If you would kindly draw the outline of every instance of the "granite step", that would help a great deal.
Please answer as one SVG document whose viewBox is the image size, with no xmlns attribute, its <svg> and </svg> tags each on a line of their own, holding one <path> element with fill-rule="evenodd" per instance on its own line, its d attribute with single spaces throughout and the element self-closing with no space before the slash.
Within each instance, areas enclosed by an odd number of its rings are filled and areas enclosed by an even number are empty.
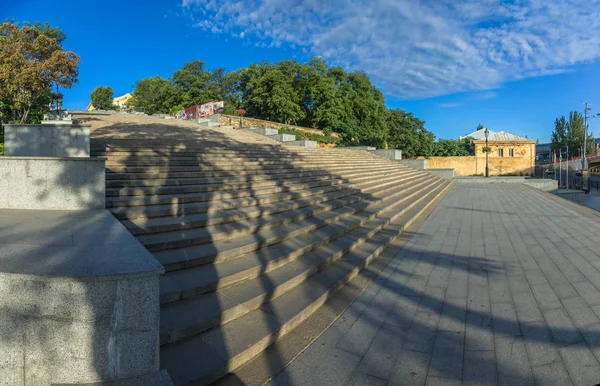
<svg viewBox="0 0 600 386">
<path fill-rule="evenodd" d="M 144 207 L 115 208 L 111 209 L 112 214 L 119 219 L 125 219 L 143 221 L 145 219 L 205 213 L 209 219 L 218 216 L 219 212 L 227 216 L 243 215 L 257 211 L 267 214 L 287 210 L 295 209 L 312 205 L 318 205 L 331 200 L 340 199 L 354 194 L 359 199 L 367 198 L 369 193 L 363 193 L 355 194 L 355 191 L 346 189 L 329 193 L 292 200 L 272 200 L 268 204 L 265 200 L 259 205 L 252 205 L 246 201 L 244 201 L 245 206 L 241 206 L 235 207 L 231 205 L 226 207 L 227 211 L 221 211 L 221 206 L 215 206 L 211 207 L 203 203 L 193 203 L 173 205 L 160 205 Z M 413 172 L 412 174 L 415 178 L 426 173 Z M 370 184 L 369 189 L 377 189 L 378 185 Z"/>
<path fill-rule="evenodd" d="M 422 197 L 417 205 L 410 210 L 392 219 L 393 213 L 389 215 L 390 221 L 386 228 L 379 231 L 338 260 L 330 264 L 282 294 L 264 299 L 268 303 L 230 321 L 187 339 L 161 347 L 161 368 L 166 368 L 176 384 L 208 384 L 215 381 L 230 371 L 244 364 L 308 317 L 325 302 L 334 291 L 342 287 L 382 252 L 389 243 L 400 235 L 403 230 L 434 202 L 448 183 L 446 182 L 436 190 Z"/>
<path fill-rule="evenodd" d="M 282 176 L 278 174 L 268 174 L 260 175 L 255 175 L 232 176 L 222 177 L 202 177 L 166 178 L 144 179 L 115 179 L 106 181 L 106 186 L 111 188 L 118 187 L 140 187 L 163 186 L 198 185 L 224 185 L 231 186 L 237 184 L 251 184 L 259 182 L 281 182 Z M 327 171 L 322 170 L 320 171 L 310 171 L 288 174 L 285 179 L 287 181 L 293 181 L 303 178 L 321 177 L 338 178 L 342 178 L 338 175 L 334 175 Z"/>
<path fill-rule="evenodd" d="M 278 233 L 285 232 L 287 237 L 312 231 L 324 225 L 353 214 L 364 206 L 359 203 L 321 213 L 304 220 L 292 222 L 293 216 L 288 216 L 287 212 L 263 216 L 259 218 L 207 227 L 186 229 L 160 233 L 145 234 L 137 236 L 138 241 L 150 251 L 157 251 L 187 247 L 210 242 L 214 245 L 218 241 L 227 240 L 249 234 L 263 243 L 268 242 L 255 234 L 262 229 L 269 230 L 274 226 L 288 225 L 277 229 Z M 395 181 L 390 184 L 390 189 L 383 193 L 390 197 L 392 190 L 396 189 Z M 371 202 L 382 199 L 376 195 L 367 199 Z M 238 242 L 231 240 L 232 244 Z M 294 229 L 288 232 L 289 228 Z"/>
<path fill-rule="evenodd" d="M 420 195 L 425 195 L 428 189 L 435 189 L 440 183 L 430 181 L 426 184 L 421 184 L 403 194 L 379 202 L 374 205 L 365 203 L 354 213 L 339 221 L 324 225 L 318 232 L 304 234 L 294 238 L 288 238 L 274 245 L 214 264 L 209 264 L 181 270 L 170 271 L 161 278 L 161 303 L 167 303 L 189 298 L 243 281 L 254 277 L 295 259 L 307 252 L 340 237 L 367 222 L 379 216 L 386 211 L 418 199 Z"/>
<path fill-rule="evenodd" d="M 205 213 L 193 214 L 184 214 L 177 216 L 158 217 L 146 219 L 122 220 L 123 225 L 134 235 L 150 234 L 205 227 L 209 227 L 221 224 L 228 224 L 234 222 L 237 229 L 243 228 L 251 221 L 262 216 L 260 221 L 263 225 L 255 224 L 263 229 L 279 224 L 278 216 L 285 212 L 286 220 L 308 218 L 314 214 L 337 208 L 361 200 L 359 195 L 351 194 L 342 198 L 324 202 L 317 205 L 305 206 L 298 209 L 292 207 L 292 210 L 275 212 L 267 206 L 261 206 L 253 211 L 248 208 L 237 209 L 232 213 L 225 211 L 214 214 Z M 409 184 L 418 182 L 419 178 L 413 178 L 405 177 L 396 179 L 393 188 L 382 189 L 383 194 L 407 188 Z M 215 241 L 218 233 L 217 229 L 207 228 Z M 370 192 L 373 197 L 377 196 L 377 191 Z M 427 179 L 429 176 L 423 176 L 419 179 Z"/>
<path fill-rule="evenodd" d="M 191 178 L 225 177 L 238 178 L 242 176 L 263 175 L 284 175 L 287 179 L 287 176 L 300 173 L 317 172 L 342 173 L 342 172 L 360 169 L 376 169 L 380 165 L 371 165 L 367 164 L 363 165 L 343 164 L 327 167 L 314 166 L 299 168 L 292 167 L 267 169 L 259 168 L 255 169 L 219 170 L 203 170 L 180 172 L 135 173 L 117 173 L 106 171 L 106 180 L 125 179 L 168 179 Z M 407 170 L 408 168 L 399 167 L 397 168 Z"/>
<path fill-rule="evenodd" d="M 120 153 L 102 152 L 92 153 L 92 156 L 100 157 L 116 161 L 146 161 L 151 159 L 159 161 L 166 160 L 223 160 L 235 162 L 250 161 L 265 161 L 282 159 L 287 160 L 297 160 L 301 159 L 308 160 L 335 159 L 337 158 L 350 160 L 372 158 L 369 154 L 356 153 L 350 154 L 327 153 L 323 154 L 319 153 L 297 154 L 296 152 L 274 153 L 269 153 L 241 156 L 237 153 L 225 154 L 213 154 L 189 152 L 177 152 L 173 153 L 156 151 L 157 152 L 146 152 Z"/>
<path fill-rule="evenodd" d="M 245 190 L 253 190 L 272 187 L 288 187 L 291 189 L 298 186 L 303 185 L 323 183 L 324 184 L 333 183 L 336 181 L 359 181 L 365 178 L 385 175 L 387 173 L 397 170 L 396 168 L 389 167 L 380 169 L 375 172 L 370 170 L 366 171 L 359 170 L 352 173 L 345 173 L 343 179 L 335 175 L 323 174 L 319 175 L 281 180 L 275 180 L 222 184 L 211 183 L 212 179 L 204 181 L 207 184 L 190 184 L 184 185 L 178 184 L 170 185 L 166 182 L 160 185 L 154 186 L 128 187 L 107 187 L 105 193 L 107 197 L 142 196 L 146 196 L 170 194 L 181 194 L 205 192 L 221 192 Z"/>
<path fill-rule="evenodd" d="M 364 211 L 371 208 L 384 205 L 392 200 L 412 192 L 412 190 L 406 190 L 385 198 L 369 198 L 365 205 L 362 201 L 337 209 L 329 211 L 315 216 L 306 221 L 300 221 L 281 227 L 272 228 L 260 231 L 256 233 L 228 240 L 211 242 L 209 246 L 202 244 L 172 249 L 158 250 L 154 252 L 154 256 L 158 259 L 167 271 L 179 270 L 239 257 L 241 255 L 263 249 L 290 239 L 304 235 L 312 232 L 322 237 L 327 236 L 320 229 L 337 221 L 340 226 L 350 228 L 361 224 L 376 216 L 378 212 L 368 215 Z M 434 184 L 439 182 L 434 178 Z M 418 189 L 419 185 L 413 188 Z"/>
<path fill-rule="evenodd" d="M 159 195 L 131 196 L 110 196 L 106 197 L 106 208 L 113 208 L 171 204 L 176 204 L 211 201 L 215 202 L 228 201 L 228 207 L 237 200 L 255 198 L 259 199 L 267 196 L 281 194 L 288 194 L 288 199 L 299 198 L 311 195 L 330 192 L 330 191 L 339 190 L 351 187 L 355 184 L 362 184 L 366 183 L 364 178 L 357 181 L 345 181 L 341 179 L 333 180 L 329 185 L 308 186 L 303 189 L 267 188 L 262 188 L 254 190 L 241 190 L 233 192 L 201 192 L 179 193 Z M 388 172 L 385 177 L 389 179 L 411 173 L 402 170 Z"/>
<path fill-rule="evenodd" d="M 338 166 L 347 163 L 342 160 L 308 161 L 300 160 L 287 162 L 279 160 L 270 162 L 241 162 L 225 163 L 209 162 L 187 161 L 175 161 L 168 164 L 164 164 L 156 162 L 148 163 L 142 163 L 128 162 L 124 164 L 105 163 L 107 171 L 111 172 L 144 173 L 186 171 L 198 169 L 203 170 L 210 168 L 224 170 L 262 170 L 284 168 L 302 168 L 314 166 L 315 164 L 324 169 L 330 166 Z M 377 160 L 352 160 L 352 165 L 388 165 L 388 162 Z"/>
</svg>

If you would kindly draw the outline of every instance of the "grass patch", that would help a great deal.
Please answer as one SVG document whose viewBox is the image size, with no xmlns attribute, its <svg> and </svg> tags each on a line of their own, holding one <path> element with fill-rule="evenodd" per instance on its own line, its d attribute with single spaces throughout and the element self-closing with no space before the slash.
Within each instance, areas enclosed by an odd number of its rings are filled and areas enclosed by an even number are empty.
<svg viewBox="0 0 600 386">
<path fill-rule="evenodd" d="M 0 156 L 3 156 L 4 154 L 4 143 L 0 142 Z"/>
<path fill-rule="evenodd" d="M 297 140 L 311 140 L 315 141 L 319 143 L 332 144 L 339 144 L 340 140 L 341 139 L 337 138 L 323 134 L 319 134 L 311 133 L 300 130 L 290 128 L 286 127 L 279 128 L 279 134 L 286 134 L 295 135 Z"/>
</svg>

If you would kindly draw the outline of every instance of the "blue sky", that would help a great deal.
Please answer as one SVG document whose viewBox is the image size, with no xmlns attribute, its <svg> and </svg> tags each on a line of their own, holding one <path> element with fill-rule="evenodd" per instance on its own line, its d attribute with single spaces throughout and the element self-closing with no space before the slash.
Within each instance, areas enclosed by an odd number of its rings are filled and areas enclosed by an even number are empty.
<svg viewBox="0 0 600 386">
<path fill-rule="evenodd" d="M 98 85 L 110 85 L 118 96 L 131 91 L 135 82 L 142 78 L 157 75 L 168 77 L 185 62 L 195 58 L 203 60 L 209 68 L 222 67 L 231 70 L 265 59 L 271 62 L 284 59 L 305 61 L 314 56 L 321 56 L 331 64 L 365 70 L 386 96 L 387 106 L 414 112 L 438 138 L 454 138 L 468 133 L 481 123 L 493 130 L 505 130 L 545 142 L 549 140 L 555 118 L 572 110 L 582 111 L 584 101 L 590 103 L 594 113 L 600 111 L 600 0 L 522 0 L 518 1 L 484 0 L 453 1 L 449 0 L 373 0 L 367 3 L 357 0 L 229 0 L 225 2 L 213 0 L 144 0 L 90 2 L 70 0 L 0 0 L 0 18 L 48 22 L 63 29 L 67 35 L 64 47 L 81 55 L 79 83 L 64 92 L 66 108 L 85 108 L 92 90 Z M 590 131 L 600 135 L 600 119 L 590 121 Z"/>
</svg>

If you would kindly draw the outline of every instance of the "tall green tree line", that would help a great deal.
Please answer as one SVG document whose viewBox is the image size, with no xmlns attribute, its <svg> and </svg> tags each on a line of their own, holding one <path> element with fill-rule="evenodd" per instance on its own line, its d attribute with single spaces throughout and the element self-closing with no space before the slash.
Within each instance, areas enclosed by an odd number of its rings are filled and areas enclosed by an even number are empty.
<svg viewBox="0 0 600 386">
<path fill-rule="evenodd" d="M 561 152 L 565 154 L 568 146 L 569 153 L 569 157 L 576 157 L 582 155 L 583 145 L 584 145 L 585 123 L 583 115 L 576 111 L 570 111 L 568 119 L 563 115 L 555 120 L 554 129 L 551 138 L 551 149 L 557 153 Z M 595 145 L 593 133 L 588 133 L 586 144 L 588 154 L 595 151 Z"/>
<path fill-rule="evenodd" d="M 221 67 L 209 71 L 201 60 L 194 60 L 185 64 L 168 79 L 159 77 L 145 78 L 136 83 L 130 104 L 134 109 L 151 114 L 158 113 L 173 113 L 186 107 L 216 99 L 225 101 L 225 112 L 231 114 L 242 108 L 249 117 L 322 129 L 327 136 L 333 132 L 340 134 L 343 143 L 347 145 L 367 145 L 402 149 L 407 157 L 433 155 L 437 153 L 447 155 L 463 155 L 461 146 L 451 140 L 436 142 L 433 134 L 425 128 L 425 122 L 400 109 L 389 110 L 385 105 L 383 93 L 373 85 L 367 75 L 360 71 L 349 72 L 338 66 L 329 66 L 322 58 L 314 58 L 305 63 L 289 60 L 270 63 L 263 61 L 229 73 Z"/>
</svg>

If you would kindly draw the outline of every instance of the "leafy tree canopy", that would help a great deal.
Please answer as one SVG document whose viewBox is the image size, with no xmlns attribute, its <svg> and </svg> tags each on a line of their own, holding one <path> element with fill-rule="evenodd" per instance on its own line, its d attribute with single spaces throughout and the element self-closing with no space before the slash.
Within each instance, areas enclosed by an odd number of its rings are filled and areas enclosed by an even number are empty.
<svg viewBox="0 0 600 386">
<path fill-rule="evenodd" d="M 347 72 L 340 67 L 330 67 L 322 58 L 314 58 L 304 64 L 291 60 L 269 63 L 265 61 L 228 73 L 220 67 L 210 71 L 201 60 L 193 60 L 184 64 L 180 70 L 175 71 L 171 79 L 153 78 L 143 79 L 137 83 L 132 104 L 135 109 L 149 113 L 169 113 L 196 104 L 200 104 L 216 99 L 225 100 L 225 112 L 231 114 L 243 109 L 248 117 L 263 119 L 288 124 L 293 124 L 322 129 L 327 134 L 333 132 L 339 133 L 344 144 L 377 146 L 381 148 L 387 146 L 390 129 L 389 111 L 385 105 L 383 94 L 372 83 L 364 71 Z M 426 143 L 414 150 L 414 154 L 430 152 L 430 144 L 434 136 L 423 128 L 419 134 Z M 402 149 L 403 145 L 398 140 L 392 144 Z"/>
<path fill-rule="evenodd" d="M 113 89 L 109 86 L 97 86 L 91 94 L 91 102 L 93 106 L 97 109 L 102 110 L 112 110 L 116 108 L 113 104 Z"/>
<path fill-rule="evenodd" d="M 556 151 L 557 153 L 561 152 L 565 154 L 568 146 L 569 157 L 576 157 L 582 155 L 585 131 L 585 124 L 583 115 L 576 111 L 571 111 L 568 119 L 563 116 L 555 120 L 555 126 L 551 138 L 551 149 Z M 586 145 L 588 154 L 595 151 L 595 145 L 593 133 L 588 133 L 588 136 Z"/>
<path fill-rule="evenodd" d="M 53 84 L 68 89 L 77 81 L 78 72 L 79 56 L 70 51 L 65 51 L 59 44 L 66 39 L 64 33 L 59 29 L 51 26 L 47 23 L 16 23 L 7 21 L 0 25 L 0 120 L 5 121 L 24 123 L 36 121 L 46 111 L 51 100 L 51 92 Z"/>
</svg>

